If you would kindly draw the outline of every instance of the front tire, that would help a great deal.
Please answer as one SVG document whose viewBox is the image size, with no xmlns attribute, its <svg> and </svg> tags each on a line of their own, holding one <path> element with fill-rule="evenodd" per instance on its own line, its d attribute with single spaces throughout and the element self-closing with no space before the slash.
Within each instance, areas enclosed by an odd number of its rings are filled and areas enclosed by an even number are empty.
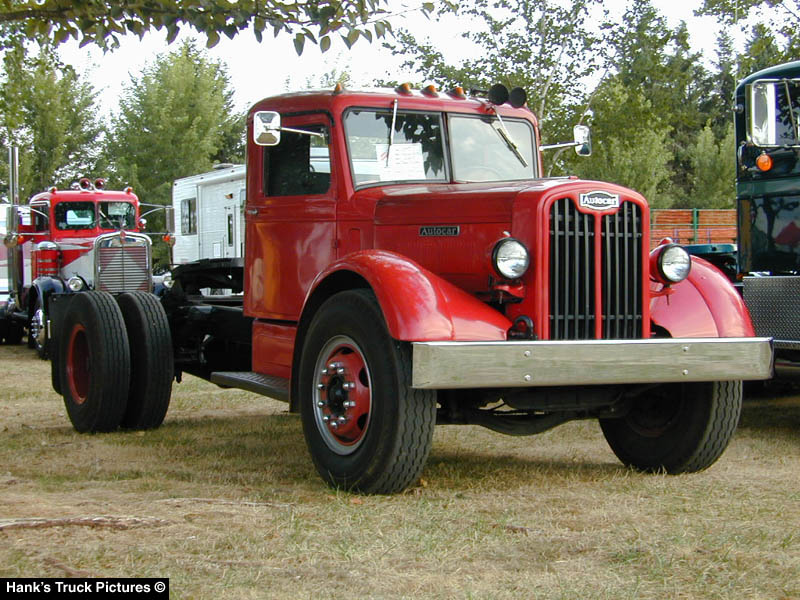
<svg viewBox="0 0 800 600">
<path fill-rule="evenodd" d="M 28 347 L 35 349 L 39 358 L 44 360 L 48 358 L 48 353 L 46 329 L 47 318 L 44 309 L 42 298 L 41 296 L 37 296 L 28 328 Z"/>
<path fill-rule="evenodd" d="M 57 357 L 60 364 L 59 382 L 68 415 L 75 429 L 80 432 L 108 432 L 118 428 L 125 413 L 130 381 L 130 357 L 128 339 L 122 314 L 113 297 L 109 293 L 100 291 L 88 291 L 75 294 L 66 311 L 61 329 Z"/>
<path fill-rule="evenodd" d="M 171 335 L 167 318 L 163 308 L 155 296 L 145 292 L 137 291 L 121 294 L 117 299 L 125 324 L 130 345 L 131 367 L 130 385 L 126 411 L 121 423 L 122 428 L 133 429 L 151 429 L 161 425 L 169 407 L 174 369 Z"/>
<path fill-rule="evenodd" d="M 419 478 L 430 450 L 435 422 L 436 399 L 433 391 L 412 389 L 409 385 L 411 369 L 410 348 L 390 337 L 379 306 L 372 292 L 367 290 L 353 290 L 336 294 L 322 305 L 310 324 L 302 349 L 298 385 L 300 409 L 306 441 L 314 463 L 321 477 L 331 486 L 371 494 L 385 494 L 401 491 Z"/>
<path fill-rule="evenodd" d="M 742 406 L 742 381 L 721 381 L 696 383 L 666 384 L 658 387 L 647 397 L 637 401 L 623 418 L 600 419 L 601 429 L 612 450 L 624 464 L 649 473 L 663 471 L 672 474 L 700 471 L 712 465 L 725 450 L 738 424 Z"/>
</svg>

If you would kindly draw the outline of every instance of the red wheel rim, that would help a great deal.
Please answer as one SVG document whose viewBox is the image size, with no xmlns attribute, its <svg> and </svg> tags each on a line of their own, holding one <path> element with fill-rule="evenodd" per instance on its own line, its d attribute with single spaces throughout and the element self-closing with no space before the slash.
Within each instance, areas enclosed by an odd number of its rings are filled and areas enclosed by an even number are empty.
<svg viewBox="0 0 800 600">
<path fill-rule="evenodd" d="M 318 355 L 313 398 L 316 423 L 328 448 L 341 455 L 351 454 L 360 446 L 368 430 L 372 399 L 371 388 L 371 380 L 368 366 L 362 352 L 354 340 L 346 336 L 338 336 L 328 341 Z"/>
<path fill-rule="evenodd" d="M 71 331 L 68 343 L 66 362 L 66 373 L 67 381 L 73 400 L 76 404 L 83 404 L 88 397 L 89 379 L 89 346 L 85 328 L 80 324 L 76 324 Z"/>
</svg>

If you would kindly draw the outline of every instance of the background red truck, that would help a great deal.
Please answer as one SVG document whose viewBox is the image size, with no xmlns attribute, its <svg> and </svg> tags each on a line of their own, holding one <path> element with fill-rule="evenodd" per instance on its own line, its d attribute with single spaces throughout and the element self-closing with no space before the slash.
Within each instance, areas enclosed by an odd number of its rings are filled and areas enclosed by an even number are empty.
<svg viewBox="0 0 800 600">
<path fill-rule="evenodd" d="M 70 419 L 80 432 L 158 425 L 166 413 L 173 375 L 189 372 L 225 386 L 247 389 L 284 400 L 301 415 L 307 446 L 321 477 L 330 485 L 370 493 L 397 492 L 418 479 L 429 453 L 434 424 L 478 424 L 512 436 L 539 433 L 571 419 L 597 418 L 612 449 L 624 463 L 646 471 L 688 472 L 706 468 L 722 454 L 737 424 L 741 407 L 741 380 L 767 378 L 773 367 L 770 340 L 756 337 L 742 300 L 720 270 L 666 240 L 650 251 L 649 210 L 645 198 L 631 190 L 603 182 L 544 177 L 537 120 L 525 106 L 524 92 L 496 86 L 488 94 L 401 87 L 392 91 L 290 93 L 258 102 L 249 112 L 245 259 L 201 261 L 174 269 L 172 289 L 158 302 L 143 294 L 54 296 L 53 387 L 63 395 Z M 581 130 L 580 139 L 568 144 L 585 154 L 591 143 Z M 231 289 L 231 296 L 202 296 L 203 288 Z"/>
<path fill-rule="evenodd" d="M 0 327 L 14 334 L 6 338 L 8 342 L 19 342 L 24 328 L 28 331 L 28 345 L 36 350 L 43 359 L 48 353 L 48 299 L 53 294 L 100 290 L 115 293 L 138 290 L 150 293 L 153 289 L 151 240 L 141 232 L 140 203 L 130 187 L 123 191 L 106 190 L 102 179 L 83 178 L 66 191 L 54 187 L 35 195 L 24 205 L 12 204 L 5 207 L 4 249 L 7 255 L 8 291 L 9 295 L 4 312 L 0 316 Z"/>
</svg>

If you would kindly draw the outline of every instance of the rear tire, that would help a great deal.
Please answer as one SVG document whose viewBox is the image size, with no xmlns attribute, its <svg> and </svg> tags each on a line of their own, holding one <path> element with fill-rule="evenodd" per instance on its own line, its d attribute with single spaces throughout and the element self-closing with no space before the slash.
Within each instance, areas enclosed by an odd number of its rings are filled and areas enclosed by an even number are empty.
<svg viewBox="0 0 800 600">
<path fill-rule="evenodd" d="M 417 480 L 421 473 L 430 450 L 435 420 L 436 400 L 434 391 L 412 389 L 409 385 L 411 370 L 410 348 L 389 336 L 381 311 L 373 294 L 365 289 L 338 293 L 323 304 L 311 322 L 303 346 L 299 374 L 299 402 L 305 437 L 311 456 L 320 475 L 330 486 L 371 494 L 397 493 Z"/>
<path fill-rule="evenodd" d="M 118 428 L 125 412 L 130 381 L 130 357 L 128 340 L 122 315 L 114 299 L 109 293 L 100 291 L 89 291 L 75 294 L 66 311 L 60 332 L 59 349 L 57 356 L 60 364 L 59 381 L 68 415 L 75 429 L 80 432 L 108 432 Z"/>
<path fill-rule="evenodd" d="M 130 345 L 131 369 L 130 385 L 126 411 L 121 423 L 122 428 L 135 429 L 151 429 L 161 425 L 169 407 L 174 369 L 171 335 L 167 318 L 163 308 L 156 297 L 146 292 L 137 291 L 121 294 L 117 299 L 125 324 Z"/>
<path fill-rule="evenodd" d="M 648 397 L 640 399 L 622 419 L 599 419 L 602 431 L 612 450 L 624 464 L 646 472 L 664 471 L 671 474 L 701 471 L 714 463 L 726 448 L 738 424 L 742 405 L 742 381 L 722 381 L 662 385 Z"/>
</svg>

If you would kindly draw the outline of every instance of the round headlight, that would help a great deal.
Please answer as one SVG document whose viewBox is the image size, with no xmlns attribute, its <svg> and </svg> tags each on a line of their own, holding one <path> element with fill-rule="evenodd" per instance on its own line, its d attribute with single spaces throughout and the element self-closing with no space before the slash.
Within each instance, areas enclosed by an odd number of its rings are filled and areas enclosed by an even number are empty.
<svg viewBox="0 0 800 600">
<path fill-rule="evenodd" d="M 529 254 L 525 246 L 520 242 L 513 238 L 505 238 L 496 244 L 493 251 L 493 263 L 496 270 L 501 276 L 507 279 L 516 279 L 522 276 L 526 271 L 530 262 Z"/>
<path fill-rule="evenodd" d="M 660 275 L 667 281 L 673 283 L 677 283 L 687 278 L 691 269 L 691 258 L 689 254 L 683 247 L 676 245 L 668 245 L 660 253 L 658 259 L 658 267 Z"/>
<path fill-rule="evenodd" d="M 68 280 L 67 285 L 69 289 L 73 292 L 80 292 L 84 287 L 84 282 L 80 277 L 74 276 Z"/>
</svg>

